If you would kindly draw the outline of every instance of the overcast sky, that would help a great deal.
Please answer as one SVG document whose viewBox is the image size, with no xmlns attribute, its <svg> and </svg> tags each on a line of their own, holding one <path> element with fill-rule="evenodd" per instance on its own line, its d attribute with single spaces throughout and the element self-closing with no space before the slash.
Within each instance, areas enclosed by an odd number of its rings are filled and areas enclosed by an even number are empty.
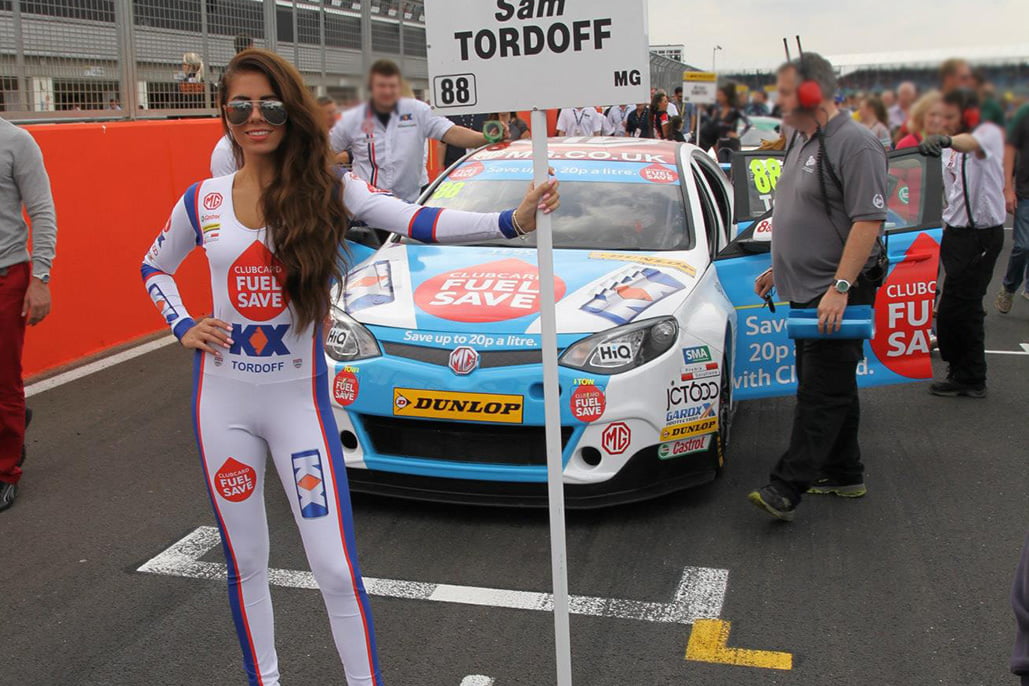
<svg viewBox="0 0 1029 686">
<path fill-rule="evenodd" d="M 724 48 L 717 55 L 717 69 L 752 67 L 783 59 L 782 36 L 800 34 L 805 49 L 829 55 L 954 47 L 954 54 L 959 56 L 961 46 L 1012 45 L 1029 43 L 1029 0 L 863 0 L 649 0 L 650 42 L 682 44 L 686 46 L 685 62 L 704 69 L 711 68 L 712 48 L 717 44 Z"/>
</svg>

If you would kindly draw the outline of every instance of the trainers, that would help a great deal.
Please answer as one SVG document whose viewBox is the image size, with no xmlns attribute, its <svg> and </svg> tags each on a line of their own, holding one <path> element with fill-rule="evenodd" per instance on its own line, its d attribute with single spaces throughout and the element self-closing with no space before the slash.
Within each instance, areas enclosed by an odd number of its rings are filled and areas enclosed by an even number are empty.
<svg viewBox="0 0 1029 686">
<path fill-rule="evenodd" d="M 759 489 L 751 492 L 748 496 L 748 500 L 757 507 L 762 509 L 774 517 L 783 521 L 792 521 L 794 517 L 796 506 L 790 499 L 784 496 L 772 485 L 767 485 Z"/>
<path fill-rule="evenodd" d="M 1012 308 L 1014 293 L 1008 292 L 1006 289 L 1002 288 L 996 297 L 994 305 L 998 312 L 1005 314 L 1009 313 Z"/>
<path fill-rule="evenodd" d="M 950 380 L 938 382 L 931 385 L 929 390 L 931 394 L 943 397 L 956 397 L 961 396 L 980 399 L 986 397 L 986 389 L 985 385 L 979 386 L 973 386 L 964 384 Z"/>
<path fill-rule="evenodd" d="M 15 497 L 17 493 L 17 485 L 5 482 L 0 482 L 0 512 L 9 508 L 14 504 Z"/>
<path fill-rule="evenodd" d="M 867 494 L 867 489 L 863 481 L 848 481 L 827 477 L 817 479 L 807 490 L 807 494 L 828 495 L 835 495 L 846 498 L 859 498 Z"/>
</svg>

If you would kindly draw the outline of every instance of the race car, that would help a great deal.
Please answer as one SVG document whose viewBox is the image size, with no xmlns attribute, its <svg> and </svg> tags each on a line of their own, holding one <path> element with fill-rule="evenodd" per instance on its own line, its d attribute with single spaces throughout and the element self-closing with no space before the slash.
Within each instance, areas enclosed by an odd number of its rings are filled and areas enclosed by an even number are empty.
<svg viewBox="0 0 1029 686">
<path fill-rule="evenodd" d="M 565 498 L 570 507 L 595 507 L 652 497 L 712 480 L 728 458 L 734 411 L 739 400 L 793 393 L 792 348 L 784 336 L 785 306 L 772 315 L 752 292 L 753 278 L 769 265 L 768 228 L 758 221 L 736 237 L 737 218 L 752 222 L 749 190 L 734 190 L 716 162 L 694 145 L 622 138 L 574 138 L 549 141 L 550 163 L 561 182 L 562 205 L 553 220 Z M 409 498 L 524 506 L 546 504 L 546 465 L 537 258 L 533 236 L 463 245 L 426 245 L 392 235 L 378 250 L 356 245 L 346 288 L 338 292 L 325 339 L 333 403 L 352 489 Z M 447 170 L 424 193 L 420 202 L 433 207 L 491 211 L 516 206 L 533 174 L 529 141 L 480 148 Z M 897 355 L 874 342 L 861 374 L 865 385 L 905 380 L 913 372 L 928 377 L 928 350 L 892 338 L 928 328 L 890 313 L 886 345 L 904 347 Z M 940 226 L 923 178 L 919 221 L 892 230 L 890 254 L 923 249 L 935 283 L 934 236 L 924 230 Z M 876 312 L 890 312 L 933 288 L 922 281 L 924 269 L 908 269 L 906 259 L 893 265 L 903 287 Z M 753 166 L 737 175 L 739 186 L 773 184 Z M 748 198 L 748 207 L 734 215 L 739 196 Z"/>
</svg>

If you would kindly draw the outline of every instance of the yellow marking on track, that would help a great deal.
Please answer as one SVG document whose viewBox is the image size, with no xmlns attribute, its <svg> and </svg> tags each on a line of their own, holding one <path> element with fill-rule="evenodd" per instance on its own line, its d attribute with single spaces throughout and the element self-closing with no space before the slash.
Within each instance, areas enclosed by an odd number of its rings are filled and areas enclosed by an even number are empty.
<svg viewBox="0 0 1029 686">
<path fill-rule="evenodd" d="M 716 619 L 695 619 L 685 655 L 686 660 L 768 669 L 791 670 L 793 661 L 791 653 L 727 647 L 731 626 L 730 622 Z"/>
</svg>

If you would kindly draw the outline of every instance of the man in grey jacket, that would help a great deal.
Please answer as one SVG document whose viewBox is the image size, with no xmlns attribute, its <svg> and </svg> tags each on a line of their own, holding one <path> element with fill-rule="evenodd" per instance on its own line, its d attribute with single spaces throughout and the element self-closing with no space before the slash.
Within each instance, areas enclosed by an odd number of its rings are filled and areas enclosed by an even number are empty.
<svg viewBox="0 0 1029 686">
<path fill-rule="evenodd" d="M 49 282 L 56 241 L 56 219 L 50 184 L 39 147 L 26 131 L 0 119 L 0 512 L 13 504 L 21 474 L 26 418 L 21 361 L 26 325 L 36 325 L 48 315 L 51 305 Z M 28 250 L 30 228 L 23 219 L 23 207 L 31 221 L 32 251 Z"/>
</svg>

